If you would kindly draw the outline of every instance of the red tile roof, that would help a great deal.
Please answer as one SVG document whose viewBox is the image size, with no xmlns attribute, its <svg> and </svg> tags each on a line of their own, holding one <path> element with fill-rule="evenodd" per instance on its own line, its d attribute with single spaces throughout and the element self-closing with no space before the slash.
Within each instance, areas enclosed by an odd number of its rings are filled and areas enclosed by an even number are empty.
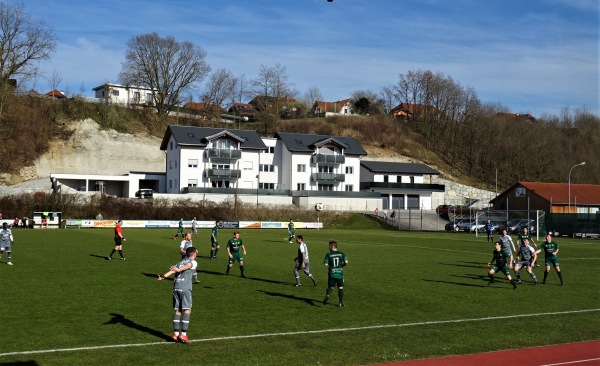
<svg viewBox="0 0 600 366">
<path fill-rule="evenodd" d="M 563 203 L 567 204 L 569 201 L 569 187 L 568 183 L 551 183 L 529 182 L 519 182 L 515 185 L 520 185 L 534 192 L 539 196 L 544 198 L 550 202 L 558 204 Z M 571 203 L 575 202 L 579 205 L 600 205 L 600 185 L 586 184 L 572 184 L 570 186 L 570 191 Z"/>
<path fill-rule="evenodd" d="M 54 89 L 43 95 L 50 97 L 59 98 L 66 98 L 66 96 L 62 93 L 59 91 L 55 89 Z"/>
<path fill-rule="evenodd" d="M 203 111 L 207 110 L 214 111 L 226 112 L 225 111 L 221 106 L 208 104 L 204 103 L 191 102 L 187 102 L 184 106 L 184 108 L 198 110 Z"/>
<path fill-rule="evenodd" d="M 315 102 L 316 106 L 315 111 L 317 107 L 321 113 L 328 112 L 339 112 L 342 108 L 344 106 L 351 102 L 352 99 L 343 99 L 345 100 L 340 100 L 335 102 L 317 101 Z"/>
</svg>

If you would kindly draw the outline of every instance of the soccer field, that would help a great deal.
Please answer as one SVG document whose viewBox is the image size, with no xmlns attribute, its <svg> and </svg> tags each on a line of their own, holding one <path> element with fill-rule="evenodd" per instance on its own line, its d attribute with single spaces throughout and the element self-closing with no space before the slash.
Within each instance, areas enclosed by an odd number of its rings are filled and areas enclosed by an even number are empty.
<svg viewBox="0 0 600 366">
<path fill-rule="evenodd" d="M 237 262 L 227 277 L 225 244 L 234 230 L 220 229 L 221 249 L 217 261 L 209 260 L 210 230 L 204 229 L 192 238 L 199 251 L 198 264 L 200 284 L 193 287 L 194 304 L 188 332 L 192 345 L 165 342 L 172 335 L 172 281 L 156 281 L 156 274 L 165 272 L 179 260 L 178 247 L 180 239 L 173 240 L 176 229 L 124 229 L 126 261 L 105 259 L 113 247 L 112 230 L 98 229 L 14 230 L 13 266 L 6 266 L 6 252 L 1 261 L 0 365 L 28 361 L 32 365 L 169 365 L 190 364 L 215 365 L 358 365 L 600 339 L 600 273 L 600 240 L 558 238 L 560 262 L 566 284 L 562 288 L 553 269 L 546 284 L 533 287 L 530 275 L 522 274 L 523 284 L 516 290 L 500 275 L 496 284 L 487 287 L 486 264 L 491 258 L 492 246 L 483 238 L 460 233 L 422 233 L 376 230 L 300 230 L 309 248 L 311 269 L 319 284 L 315 287 L 301 271 L 302 286 L 294 287 L 293 268 L 297 245 L 287 243 L 287 230 L 240 230 L 247 251 L 245 277 L 241 279 Z M 329 306 L 322 305 L 328 275 L 322 264 L 329 240 L 336 240 L 350 261 L 345 270 L 345 308 L 337 308 L 337 293 L 334 289 Z M 543 266 L 534 270 L 541 281 Z"/>
</svg>

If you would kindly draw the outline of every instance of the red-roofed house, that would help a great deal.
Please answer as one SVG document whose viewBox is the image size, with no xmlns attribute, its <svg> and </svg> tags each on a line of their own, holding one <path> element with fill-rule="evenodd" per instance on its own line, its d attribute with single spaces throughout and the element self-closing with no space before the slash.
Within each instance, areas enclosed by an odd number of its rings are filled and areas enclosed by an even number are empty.
<svg viewBox="0 0 600 366">
<path fill-rule="evenodd" d="M 409 120 L 415 119 L 426 114 L 433 115 L 439 114 L 439 112 L 436 108 L 420 104 L 408 103 L 401 103 L 390 111 L 395 118 L 411 119 Z"/>
<path fill-rule="evenodd" d="M 560 183 L 518 182 L 490 201 L 495 210 L 540 210 L 550 213 L 593 213 L 600 214 L 600 185 L 586 184 L 574 184 Z"/>
<path fill-rule="evenodd" d="M 529 114 L 519 114 L 498 112 L 496 115 L 499 119 L 508 122 L 537 122 L 536 118 Z"/>
<path fill-rule="evenodd" d="M 221 113 L 225 113 L 226 111 L 225 109 L 218 105 L 212 104 L 208 104 L 200 102 L 187 102 L 183 107 L 183 108 L 190 109 L 197 111 L 210 113 L 217 112 Z"/>
<path fill-rule="evenodd" d="M 45 97 L 57 99 L 63 99 L 67 97 L 61 92 L 55 89 L 54 89 L 44 94 Z"/>
<path fill-rule="evenodd" d="M 352 103 L 352 99 L 345 99 L 334 102 L 316 101 L 313 106 L 313 113 L 317 116 L 321 117 L 342 116 L 349 116 L 355 114 L 354 106 Z"/>
</svg>

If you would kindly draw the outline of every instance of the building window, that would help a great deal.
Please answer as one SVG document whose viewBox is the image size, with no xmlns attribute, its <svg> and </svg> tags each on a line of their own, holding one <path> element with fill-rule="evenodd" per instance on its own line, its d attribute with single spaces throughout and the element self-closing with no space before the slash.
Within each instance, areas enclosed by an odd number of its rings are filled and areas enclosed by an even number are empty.
<svg viewBox="0 0 600 366">
<path fill-rule="evenodd" d="M 318 184 L 318 190 L 321 191 L 333 191 L 334 189 L 333 184 Z"/>
<path fill-rule="evenodd" d="M 189 179 L 188 182 L 188 187 L 197 187 L 198 185 L 198 180 L 196 179 Z"/>
<path fill-rule="evenodd" d="M 307 189 L 305 187 L 305 183 L 298 183 L 297 186 L 297 190 L 303 190 Z"/>
<path fill-rule="evenodd" d="M 153 98 L 152 93 L 146 93 L 146 102 L 151 103 L 153 102 Z"/>
<path fill-rule="evenodd" d="M 275 147 L 273 146 L 269 147 L 268 148 L 268 153 L 270 154 L 274 154 L 275 152 Z"/>
<path fill-rule="evenodd" d="M 420 207 L 420 200 L 419 195 L 409 195 L 411 194 L 407 195 L 407 208 L 410 209 L 419 209 Z"/>
<path fill-rule="evenodd" d="M 174 165 L 176 170 L 178 167 L 177 160 L 174 160 Z"/>
<path fill-rule="evenodd" d="M 274 172 L 275 169 L 274 165 L 265 164 L 261 164 L 259 170 L 262 172 Z"/>
<path fill-rule="evenodd" d="M 346 167 L 345 168 L 345 173 L 348 174 L 353 174 L 353 168 L 352 166 L 348 166 Z"/>
<path fill-rule="evenodd" d="M 396 177 L 396 182 L 398 183 L 402 183 L 402 177 L 403 176 L 399 175 L 397 176 Z"/>
<path fill-rule="evenodd" d="M 193 168 L 197 168 L 198 166 L 198 160 L 196 159 L 189 159 L 188 162 L 188 167 Z"/>
<path fill-rule="evenodd" d="M 414 184 L 415 182 L 415 177 L 414 176 L 410 176 L 410 183 Z"/>
<path fill-rule="evenodd" d="M 384 181 L 384 182 L 388 183 L 386 182 L 389 182 L 389 176 L 388 175 L 384 175 L 383 177 Z"/>
<path fill-rule="evenodd" d="M 259 189 L 265 189 L 274 190 L 275 188 L 275 183 L 259 183 Z"/>
<path fill-rule="evenodd" d="M 319 165 L 318 170 L 319 173 L 333 173 L 333 166 L 327 165 Z"/>
<path fill-rule="evenodd" d="M 173 148 L 173 143 L 171 140 L 169 149 L 172 150 Z"/>
<path fill-rule="evenodd" d="M 133 95 L 133 100 L 135 103 L 139 103 L 141 96 L 140 97 L 140 92 L 134 92 Z"/>
<path fill-rule="evenodd" d="M 119 95 L 119 90 L 112 90 L 111 93 L 112 96 L 118 97 Z"/>
<path fill-rule="evenodd" d="M 297 172 L 306 172 L 306 165 L 304 164 L 298 164 L 297 167 Z"/>
<path fill-rule="evenodd" d="M 353 191 L 353 185 L 345 185 L 345 191 Z"/>
<path fill-rule="evenodd" d="M 169 188 L 171 189 L 173 187 L 173 183 L 172 180 L 169 180 Z"/>
<path fill-rule="evenodd" d="M 170 161 L 169 159 L 169 169 L 172 169 L 173 168 L 172 163 L 171 159 Z"/>
</svg>

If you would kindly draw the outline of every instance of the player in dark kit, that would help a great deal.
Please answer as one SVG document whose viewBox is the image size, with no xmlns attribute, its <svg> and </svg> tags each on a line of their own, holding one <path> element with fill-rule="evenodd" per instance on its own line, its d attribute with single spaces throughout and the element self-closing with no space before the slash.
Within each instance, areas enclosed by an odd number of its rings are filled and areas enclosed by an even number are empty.
<svg viewBox="0 0 600 366">
<path fill-rule="evenodd" d="M 183 239 L 184 237 L 184 227 L 183 218 L 181 218 L 178 223 L 178 230 L 173 239 L 176 239 L 178 235 L 181 235 Z"/>
<path fill-rule="evenodd" d="M 561 272 L 557 255 L 559 251 L 559 247 L 557 243 L 553 241 L 551 235 L 547 233 L 545 242 L 541 244 L 540 248 L 535 252 L 538 253 L 543 250 L 545 254 L 545 269 L 543 281 L 542 283 L 545 284 L 546 282 L 547 276 L 550 270 L 550 265 L 554 266 L 555 269 L 560 280 L 560 286 L 563 286 L 564 284 Z"/>
<path fill-rule="evenodd" d="M 218 241 L 218 237 L 219 227 L 220 222 L 216 220 L 215 225 L 212 229 L 211 234 L 211 251 L 210 258 L 213 259 L 217 259 L 217 255 L 218 251 L 220 248 Z"/>
<path fill-rule="evenodd" d="M 487 242 L 493 241 L 493 230 L 494 224 L 488 218 L 487 222 L 484 227 L 487 234 Z"/>
<path fill-rule="evenodd" d="M 494 277 L 494 273 L 499 271 L 503 272 L 512 285 L 515 290 L 517 287 L 516 283 L 511 277 L 508 264 L 512 257 L 502 250 L 502 246 L 500 242 L 495 242 L 495 248 L 491 262 L 487 265 L 490 269 L 488 273 L 490 279 L 489 286 L 495 282 Z"/>
<path fill-rule="evenodd" d="M 243 251 L 243 255 L 246 255 L 246 251 L 242 241 L 239 237 L 239 232 L 234 232 L 234 237 L 228 241 L 227 246 L 227 251 L 229 255 L 228 268 L 227 266 L 226 274 L 228 274 L 233 264 L 236 260 L 239 262 L 240 268 L 241 277 L 246 277 L 244 274 L 244 259 L 240 252 L 240 247 Z"/>
<path fill-rule="evenodd" d="M 330 252 L 326 254 L 324 261 L 324 266 L 328 268 L 328 286 L 326 290 L 326 296 L 323 302 L 326 306 L 328 302 L 334 286 L 338 287 L 339 306 L 344 307 L 343 301 L 344 293 L 344 282 L 343 267 L 348 264 L 348 260 L 345 254 L 338 251 L 336 241 L 329 241 L 329 248 Z"/>
<path fill-rule="evenodd" d="M 294 224 L 292 219 L 291 218 L 288 224 L 289 242 L 290 243 L 292 243 L 292 240 L 295 236 L 295 229 Z"/>
</svg>

